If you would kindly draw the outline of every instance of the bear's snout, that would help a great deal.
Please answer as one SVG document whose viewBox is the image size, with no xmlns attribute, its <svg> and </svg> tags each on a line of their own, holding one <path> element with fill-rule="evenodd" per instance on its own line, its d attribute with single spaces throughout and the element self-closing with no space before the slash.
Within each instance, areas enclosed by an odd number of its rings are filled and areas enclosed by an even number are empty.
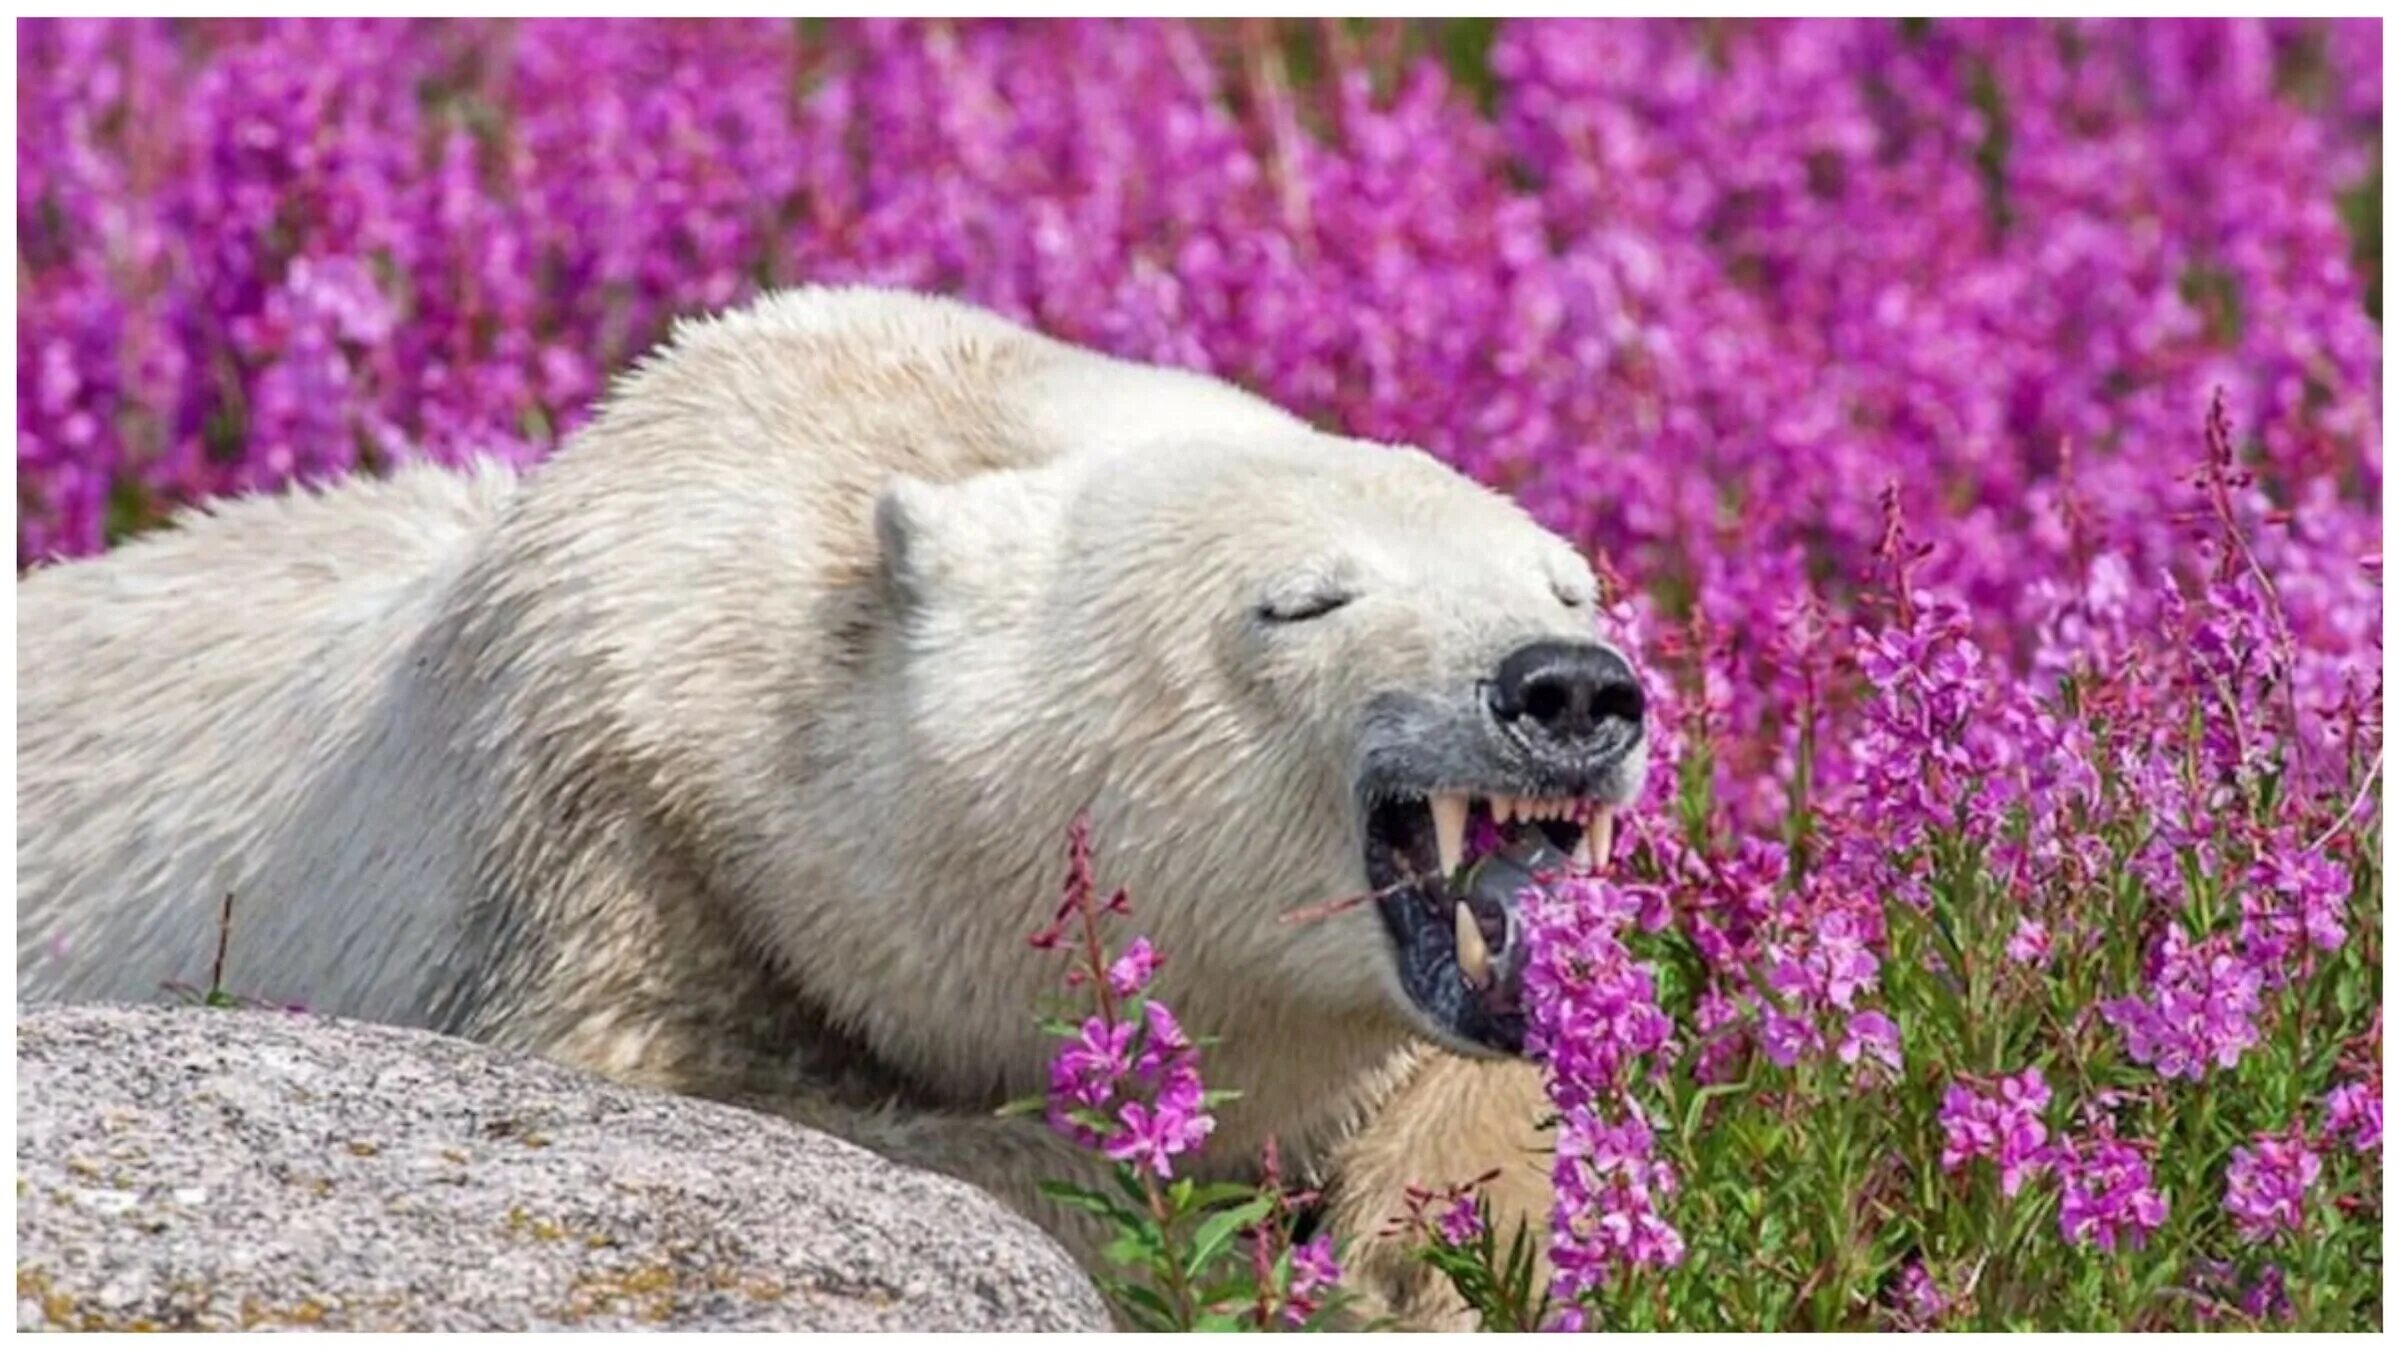
<svg viewBox="0 0 2400 1350">
<path fill-rule="evenodd" d="M 1542 748 L 1578 758 L 1590 751 L 1623 747 L 1640 735 L 1645 700 L 1632 668 L 1622 656 L 1600 644 L 1546 640 L 1524 645 L 1505 657 L 1487 688 L 1491 710 L 1501 723 Z"/>
</svg>

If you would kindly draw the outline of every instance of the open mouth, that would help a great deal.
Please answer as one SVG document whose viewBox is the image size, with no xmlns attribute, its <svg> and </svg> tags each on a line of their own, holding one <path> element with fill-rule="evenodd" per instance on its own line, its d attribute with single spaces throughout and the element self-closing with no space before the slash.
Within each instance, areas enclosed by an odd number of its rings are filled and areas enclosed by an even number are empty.
<svg viewBox="0 0 2400 1350">
<path fill-rule="evenodd" d="M 1388 932 L 1395 943 L 1401 984 L 1440 1040 L 1471 1053 L 1522 1054 L 1525 1034 L 1522 977 L 1525 962 L 1517 897 L 1539 879 L 1573 871 L 1592 871 L 1608 857 L 1614 826 L 1614 806 L 1591 798 L 1506 796 L 1447 791 L 1377 800 L 1368 813 L 1365 868 Z"/>
</svg>

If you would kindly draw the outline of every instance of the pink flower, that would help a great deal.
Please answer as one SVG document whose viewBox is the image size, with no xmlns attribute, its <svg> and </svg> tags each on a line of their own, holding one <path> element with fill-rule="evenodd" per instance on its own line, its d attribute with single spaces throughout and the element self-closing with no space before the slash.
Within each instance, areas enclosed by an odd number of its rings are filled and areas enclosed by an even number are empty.
<svg viewBox="0 0 2400 1350">
<path fill-rule="evenodd" d="M 1899 1028 L 1888 1015 L 1876 1010 L 1863 1010 L 1851 1015 L 1846 1024 L 1843 1038 L 1836 1050 L 1837 1057 L 1846 1064 L 1866 1063 L 1881 1070 L 1888 1077 L 1896 1077 L 1901 1065 L 1901 1040 Z"/>
<path fill-rule="evenodd" d="M 1560 1113 L 1553 1172 L 1555 1197 L 1551 1221 L 1552 1293 L 1567 1302 L 1596 1287 L 1618 1266 L 1674 1266 L 1683 1256 L 1683 1239 L 1658 1207 L 1677 1188 L 1673 1167 L 1654 1157 L 1652 1130 L 1625 1089 L 1638 1064 L 1666 1048 L 1673 1026 L 1656 1004 L 1655 973 L 1626 950 L 1621 934 L 1644 910 L 1644 897 L 1597 877 L 1572 877 L 1522 897 L 1529 957 L 1525 980 L 1529 1016 L 1528 1049 L 1544 1064 L 1549 1095 Z"/>
<path fill-rule="evenodd" d="M 1332 1250 L 1331 1235 L 1320 1235 L 1292 1248 L 1290 1255 L 1291 1275 L 1285 1307 L 1285 1317 L 1288 1324 L 1295 1327 L 1303 1325 L 1319 1310 L 1324 1293 L 1338 1286 L 1343 1272 Z"/>
<path fill-rule="evenodd" d="M 2251 867 L 2241 898 L 2241 937 L 2247 957 L 2281 982 L 2287 966 L 2294 971 L 2304 969 L 2308 950 L 2327 952 L 2339 949 L 2346 935 L 2345 915 L 2351 888 L 2350 874 L 2321 853 L 2306 850 L 2289 831 L 2277 831 L 2264 842 L 2261 858 Z"/>
<path fill-rule="evenodd" d="M 1479 1239 L 1484 1230 L 1481 1214 L 1475 1197 L 1469 1193 L 1459 1195 L 1437 1219 L 1436 1230 L 1442 1240 L 1452 1246 L 1461 1247 L 1469 1246 Z"/>
<path fill-rule="evenodd" d="M 2279 1135 L 2258 1135 L 2249 1146 L 2236 1146 L 2227 1174 L 2224 1206 L 2233 1215 L 2237 1233 L 2249 1242 L 2266 1242 L 2287 1231 L 2297 1232 L 2302 1224 L 2305 1193 L 2322 1172 L 2322 1163 L 2296 1130 Z"/>
<path fill-rule="evenodd" d="M 1120 1081 L 1132 1071 L 1128 1051 L 1136 1028 L 1131 1023 L 1110 1024 L 1096 1015 L 1084 1021 L 1077 1038 L 1063 1042 L 1051 1061 L 1050 1094 L 1054 1101 L 1095 1108 L 1107 1102 Z"/>
<path fill-rule="evenodd" d="M 2121 1238 L 2127 1247 L 2139 1248 L 2148 1234 L 2165 1222 L 2166 1205 L 2153 1185 L 2147 1158 L 2135 1147 L 2104 1136 L 2078 1146 L 2062 1145 L 2058 1159 L 2062 1176 L 2060 1231 L 2069 1245 L 2090 1243 L 2106 1251 L 2115 1251 Z"/>
<path fill-rule="evenodd" d="M 2038 920 L 2029 917 L 2021 920 L 2004 949 L 2008 958 L 2021 964 L 2038 966 L 2047 963 L 2051 954 L 2051 942 L 2047 927 Z"/>
<path fill-rule="evenodd" d="M 2195 944 L 2188 941 L 2180 924 L 2170 924 L 2151 962 L 2152 991 L 2146 996 L 2120 998 L 2100 1005 L 2100 1014 L 2120 1031 L 2129 1058 L 2154 1068 L 2162 1077 L 2199 1079 L 2210 1066 L 2230 1069 L 2259 1038 L 2254 1019 L 2261 1006 L 2262 976 L 2249 962 L 2236 954 L 2223 934 Z"/>
<path fill-rule="evenodd" d="M 1045 1117 L 1054 1131 L 1152 1178 L 1171 1177 L 1174 1158 L 1197 1148 L 1213 1130 L 1194 1045 L 1168 1007 L 1156 999 L 1138 1000 L 1129 1008 L 1111 1003 L 1092 987 L 1097 975 L 1119 999 L 1130 998 L 1147 983 L 1160 961 L 1147 939 L 1137 936 L 1115 962 L 1103 966 L 1099 930 L 1104 916 L 1129 912 L 1123 890 L 1099 903 L 1092 875 L 1088 822 L 1079 816 L 1069 833 L 1069 875 L 1062 902 L 1051 923 L 1032 939 L 1036 949 L 1076 951 L 1080 964 L 1068 971 L 1068 986 L 1090 991 L 1097 1008 L 1052 1054 Z M 1080 927 L 1081 940 L 1069 942 L 1069 927 Z"/>
<path fill-rule="evenodd" d="M 2270 1262 L 2261 1269 L 2257 1278 L 2240 1296 L 2240 1307 L 2245 1315 L 2257 1322 L 2289 1320 L 2293 1312 L 2282 1268 Z"/>
<path fill-rule="evenodd" d="M 1113 995 L 1121 999 L 1132 997 L 1147 985 L 1163 962 L 1146 937 L 1136 936 L 1117 960 L 1108 967 L 1107 983 Z"/>
<path fill-rule="evenodd" d="M 2345 1138 L 2358 1153 L 2379 1153 L 2382 1107 L 2379 1082 L 2352 1082 L 2336 1086 L 2326 1095 L 2326 1133 L 2337 1138 Z"/>
<path fill-rule="evenodd" d="M 1769 1059 L 1780 1067 L 1791 1068 L 1805 1054 L 1820 1047 L 1821 1041 L 1813 1024 L 1805 1018 L 1795 1017 L 1780 1011 L 1770 1011 L 1763 1018 L 1761 1028 L 1761 1045 Z"/>
<path fill-rule="evenodd" d="M 1999 1078 L 1994 1095 L 1984 1095 L 1963 1082 L 1951 1084 L 1936 1117 L 1946 1135 L 1940 1165 L 1952 1171 L 1974 1157 L 1987 1157 L 1998 1163 L 2002 1194 L 2013 1198 L 2025 1183 L 2048 1167 L 2047 1128 L 2040 1117 L 2051 1096 L 2038 1067 L 2029 1067 L 2020 1075 Z"/>
<path fill-rule="evenodd" d="M 1104 1155 L 1161 1178 L 1172 1176 L 1172 1158 L 1197 1148 L 1214 1129 L 1214 1118 L 1203 1109 L 1203 1090 L 1196 1069 L 1185 1063 L 1170 1069 L 1152 1104 L 1133 1101 L 1122 1104 L 1117 1114 L 1121 1128 L 1103 1143 Z"/>
<path fill-rule="evenodd" d="M 1933 1328 L 1949 1310 L 1950 1303 L 1921 1261 L 1911 1258 L 1902 1268 L 1894 1289 L 1901 1325 L 1907 1329 L 1923 1330 Z"/>
<path fill-rule="evenodd" d="M 1142 1007 L 1144 1036 L 1142 1050 L 1134 1062 L 1134 1071 L 1145 1076 L 1155 1076 L 1168 1067 L 1193 1063 L 1194 1046 L 1168 1007 L 1154 998 L 1145 1002 Z"/>
</svg>

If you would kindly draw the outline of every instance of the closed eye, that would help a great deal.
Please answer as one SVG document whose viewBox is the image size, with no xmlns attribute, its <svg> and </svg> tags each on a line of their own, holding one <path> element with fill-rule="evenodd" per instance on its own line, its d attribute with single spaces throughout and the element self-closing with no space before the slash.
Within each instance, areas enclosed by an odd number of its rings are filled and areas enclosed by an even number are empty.
<svg viewBox="0 0 2400 1350">
<path fill-rule="evenodd" d="M 1344 593 L 1321 593 L 1284 600 L 1271 600 L 1261 604 L 1257 612 L 1260 619 L 1271 624 L 1297 623 L 1321 617 L 1337 610 L 1350 603 L 1354 596 Z"/>
</svg>

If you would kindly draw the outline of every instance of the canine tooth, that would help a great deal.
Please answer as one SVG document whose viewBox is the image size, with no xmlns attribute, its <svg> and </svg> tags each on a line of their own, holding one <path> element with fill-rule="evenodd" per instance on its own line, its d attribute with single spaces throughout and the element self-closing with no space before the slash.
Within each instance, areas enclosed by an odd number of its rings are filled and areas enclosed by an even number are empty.
<svg viewBox="0 0 2400 1350">
<path fill-rule="evenodd" d="M 1590 869 L 1597 870 L 1605 866 L 1609 858 L 1613 843 L 1613 812 L 1609 807 L 1599 806 L 1592 814 L 1576 853 L 1577 860 Z"/>
<path fill-rule="evenodd" d="M 1496 795 L 1491 798 L 1492 813 L 1495 823 L 1507 823 L 1515 817 L 1517 804 L 1514 798 Z"/>
<path fill-rule="evenodd" d="M 1454 914 L 1457 954 L 1460 967 L 1470 985 L 1479 989 L 1489 983 L 1491 974 L 1491 953 L 1468 905 L 1462 901 L 1455 906 Z"/>
<path fill-rule="evenodd" d="M 1430 804 L 1436 835 L 1441 874 L 1446 878 L 1454 873 L 1462 861 L 1468 812 L 1468 799 L 1464 794 L 1442 793 L 1431 796 Z"/>
</svg>

